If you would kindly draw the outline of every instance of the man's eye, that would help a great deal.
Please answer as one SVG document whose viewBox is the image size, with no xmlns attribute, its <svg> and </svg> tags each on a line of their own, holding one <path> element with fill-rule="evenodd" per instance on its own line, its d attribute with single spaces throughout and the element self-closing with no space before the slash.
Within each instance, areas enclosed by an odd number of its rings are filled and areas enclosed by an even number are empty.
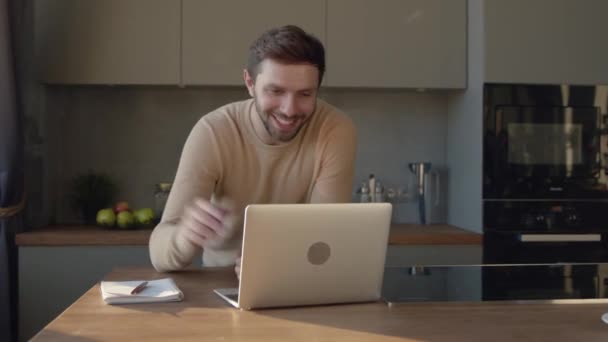
<svg viewBox="0 0 608 342">
<path fill-rule="evenodd" d="M 306 93 L 301 93 L 301 96 L 304 97 L 308 97 L 312 96 L 312 93 L 304 92 Z"/>
<path fill-rule="evenodd" d="M 275 95 L 280 95 L 284 92 L 280 89 L 271 89 L 269 90 L 270 94 Z"/>
</svg>

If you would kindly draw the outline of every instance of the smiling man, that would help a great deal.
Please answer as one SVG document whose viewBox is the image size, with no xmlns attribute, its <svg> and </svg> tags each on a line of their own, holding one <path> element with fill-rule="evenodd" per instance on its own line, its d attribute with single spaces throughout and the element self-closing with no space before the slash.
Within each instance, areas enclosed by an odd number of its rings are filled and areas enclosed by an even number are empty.
<svg viewBox="0 0 608 342">
<path fill-rule="evenodd" d="M 324 47 L 319 40 L 293 25 L 269 30 L 256 40 L 250 48 L 247 68 L 242 72 L 251 99 L 226 105 L 202 117 L 193 128 L 184 146 L 174 182 L 161 221 L 152 233 L 149 246 L 152 264 L 158 271 L 169 271 L 185 268 L 202 250 L 204 266 L 223 266 L 236 265 L 237 276 L 240 262 L 239 253 L 242 240 L 242 214 L 247 204 L 272 203 L 311 203 L 350 202 L 356 145 L 355 127 L 349 117 L 317 97 L 325 69 Z"/>
</svg>

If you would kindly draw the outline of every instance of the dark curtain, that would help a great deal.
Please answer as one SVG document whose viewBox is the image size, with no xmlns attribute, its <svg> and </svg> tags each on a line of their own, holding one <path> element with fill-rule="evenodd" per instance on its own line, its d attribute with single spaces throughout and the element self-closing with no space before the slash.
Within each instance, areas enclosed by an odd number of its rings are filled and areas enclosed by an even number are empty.
<svg viewBox="0 0 608 342">
<path fill-rule="evenodd" d="M 15 63 L 15 42 L 10 20 L 10 0 L 0 0 L 0 341 L 17 341 L 17 250 L 15 244 L 15 234 L 22 226 L 21 210 L 24 205 L 23 139 L 21 118 L 18 108 L 17 79 Z"/>
</svg>

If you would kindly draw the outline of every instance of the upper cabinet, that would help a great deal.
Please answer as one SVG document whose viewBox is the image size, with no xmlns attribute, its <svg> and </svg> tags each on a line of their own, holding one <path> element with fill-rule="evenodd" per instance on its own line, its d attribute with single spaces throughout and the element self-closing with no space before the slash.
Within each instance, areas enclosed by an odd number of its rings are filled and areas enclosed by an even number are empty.
<svg viewBox="0 0 608 342">
<path fill-rule="evenodd" d="M 366 87 L 466 88 L 466 0 L 378 0 L 371 2 L 367 0 L 327 0 L 327 86 Z"/>
<path fill-rule="evenodd" d="M 35 32 L 37 59 L 42 81 L 49 83 L 88 84 L 242 85 L 249 47 L 255 38 L 267 29 L 288 24 L 297 25 L 316 36 L 325 44 L 327 55 L 327 75 L 324 85 L 353 87 L 457 88 L 464 88 L 466 84 L 466 0 L 307 0 L 34 0 L 36 13 Z"/>
<path fill-rule="evenodd" d="M 606 44 L 606 15 L 608 11 L 608 1 L 602 0 L 575 1 L 571 0 L 485 0 L 485 55 L 486 61 L 485 80 L 489 82 L 510 83 L 573 84 L 608 84 L 608 44 Z"/>
<path fill-rule="evenodd" d="M 36 59 L 42 81 L 49 83 L 88 84 L 178 84 L 180 64 L 179 56 L 180 42 L 180 2 L 173 0 L 35 0 L 35 33 Z"/>
<path fill-rule="evenodd" d="M 243 69 L 246 68 L 249 45 L 263 32 L 270 28 L 290 24 L 296 25 L 313 34 L 325 43 L 325 0 L 257 0 L 253 1 L 233 0 L 183 0 L 182 80 L 185 85 L 243 85 Z"/>
</svg>

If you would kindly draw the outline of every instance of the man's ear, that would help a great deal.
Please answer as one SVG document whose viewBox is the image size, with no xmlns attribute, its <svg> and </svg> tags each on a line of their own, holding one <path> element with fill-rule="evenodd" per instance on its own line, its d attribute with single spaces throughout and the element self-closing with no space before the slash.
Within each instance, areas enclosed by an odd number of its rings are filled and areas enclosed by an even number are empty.
<svg viewBox="0 0 608 342">
<path fill-rule="evenodd" d="M 246 87 L 247 87 L 249 94 L 252 97 L 254 97 L 254 91 L 255 83 L 254 79 L 249 73 L 247 69 L 244 69 L 243 71 L 243 75 Z"/>
</svg>

